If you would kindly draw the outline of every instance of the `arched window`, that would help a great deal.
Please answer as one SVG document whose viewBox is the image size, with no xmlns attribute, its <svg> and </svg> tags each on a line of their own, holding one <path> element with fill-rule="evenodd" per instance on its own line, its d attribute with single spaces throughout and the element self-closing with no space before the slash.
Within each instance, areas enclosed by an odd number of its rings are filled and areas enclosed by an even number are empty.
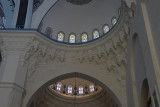
<svg viewBox="0 0 160 107">
<path fill-rule="evenodd" d="M 99 37 L 99 33 L 98 30 L 95 30 L 93 33 L 93 38 L 95 39 Z"/>
<path fill-rule="evenodd" d="M 82 35 L 82 42 L 87 42 L 87 35 L 88 34 L 84 33 Z"/>
<path fill-rule="evenodd" d="M 94 92 L 94 85 L 92 84 L 89 85 L 90 91 L 90 92 Z"/>
<path fill-rule="evenodd" d="M 69 43 L 75 43 L 75 34 L 71 34 L 69 37 Z"/>
<path fill-rule="evenodd" d="M 115 25 L 117 23 L 117 19 L 118 18 L 114 17 L 112 19 L 112 25 Z"/>
<path fill-rule="evenodd" d="M 64 33 L 63 32 L 59 32 L 58 35 L 57 41 L 58 40 L 59 41 L 63 41 L 64 39 Z"/>
<path fill-rule="evenodd" d="M 120 16 L 121 12 L 121 8 L 118 9 L 118 13 Z"/>
<path fill-rule="evenodd" d="M 79 86 L 79 94 L 83 94 L 83 86 Z"/>
<path fill-rule="evenodd" d="M 50 37 L 52 37 L 52 34 L 53 32 L 51 27 L 47 27 L 45 31 L 45 34 Z"/>
<path fill-rule="evenodd" d="M 1 51 L 0 49 L 0 65 L 2 61 Z"/>
<path fill-rule="evenodd" d="M 109 31 L 109 26 L 108 25 L 104 25 L 103 28 L 103 32 L 106 33 Z"/>
<path fill-rule="evenodd" d="M 70 84 L 68 87 L 68 93 L 71 94 L 72 94 L 72 86 Z"/>
<path fill-rule="evenodd" d="M 56 88 L 59 92 L 61 90 L 62 84 L 63 83 L 58 82 L 57 84 L 57 88 Z"/>
</svg>

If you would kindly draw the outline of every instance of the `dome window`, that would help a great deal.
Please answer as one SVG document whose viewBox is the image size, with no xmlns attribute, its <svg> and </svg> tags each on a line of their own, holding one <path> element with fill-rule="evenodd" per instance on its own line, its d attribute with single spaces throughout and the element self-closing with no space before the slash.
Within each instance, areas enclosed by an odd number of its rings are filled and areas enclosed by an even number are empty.
<svg viewBox="0 0 160 107">
<path fill-rule="evenodd" d="M 109 26 L 108 25 L 104 25 L 103 28 L 103 30 L 104 34 L 108 32 L 109 30 Z"/>
<path fill-rule="evenodd" d="M 79 86 L 79 94 L 83 94 L 83 86 Z"/>
<path fill-rule="evenodd" d="M 68 87 L 68 93 L 71 94 L 72 94 L 72 86 L 70 84 Z"/>
<path fill-rule="evenodd" d="M 94 85 L 92 83 L 90 86 L 89 84 L 90 92 L 94 92 Z"/>
<path fill-rule="evenodd" d="M 114 26 L 117 22 L 117 18 L 115 17 L 113 17 L 112 20 L 112 25 Z"/>
<path fill-rule="evenodd" d="M 87 35 L 88 34 L 84 33 L 82 35 L 82 42 L 87 42 Z"/>
<path fill-rule="evenodd" d="M 63 41 L 64 39 L 64 33 L 63 32 L 59 32 L 58 35 L 57 41 Z"/>
<path fill-rule="evenodd" d="M 62 85 L 63 84 L 59 82 L 58 84 L 57 82 L 57 88 L 56 88 L 59 92 L 61 89 Z"/>
<path fill-rule="evenodd" d="M 99 37 L 99 31 L 97 30 L 96 29 L 93 33 L 93 38 L 95 39 Z"/>
<path fill-rule="evenodd" d="M 75 34 L 71 34 L 69 37 L 69 43 L 75 43 Z"/>
</svg>

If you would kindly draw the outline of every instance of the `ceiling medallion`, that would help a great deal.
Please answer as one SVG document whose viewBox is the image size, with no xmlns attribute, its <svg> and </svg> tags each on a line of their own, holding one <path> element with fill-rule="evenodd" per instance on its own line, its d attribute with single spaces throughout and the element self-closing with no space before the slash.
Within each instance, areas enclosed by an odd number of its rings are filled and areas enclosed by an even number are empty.
<svg viewBox="0 0 160 107">
<path fill-rule="evenodd" d="M 93 0 L 66 0 L 66 1 L 76 5 L 82 5 L 87 4 Z"/>
</svg>

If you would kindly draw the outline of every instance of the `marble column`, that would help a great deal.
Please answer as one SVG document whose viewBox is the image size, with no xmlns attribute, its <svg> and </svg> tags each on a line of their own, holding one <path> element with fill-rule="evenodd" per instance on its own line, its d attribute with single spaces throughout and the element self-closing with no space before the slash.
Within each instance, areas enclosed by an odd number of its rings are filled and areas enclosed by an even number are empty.
<svg viewBox="0 0 160 107">
<path fill-rule="evenodd" d="M 12 24 L 12 26 L 10 27 L 15 28 L 16 28 L 16 25 L 18 17 L 20 4 L 20 0 L 15 0 L 15 5 L 13 17 Z"/>
<path fill-rule="evenodd" d="M 30 28 L 31 20 L 32 20 L 32 16 L 33 4 L 34 1 L 33 0 L 29 0 L 28 3 L 27 12 L 26 17 L 25 24 L 24 28 Z"/>
</svg>

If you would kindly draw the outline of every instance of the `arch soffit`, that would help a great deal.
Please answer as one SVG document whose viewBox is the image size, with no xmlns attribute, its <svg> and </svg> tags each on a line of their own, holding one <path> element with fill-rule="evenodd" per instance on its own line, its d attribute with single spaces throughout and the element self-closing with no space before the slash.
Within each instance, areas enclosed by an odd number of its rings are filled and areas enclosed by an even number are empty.
<svg viewBox="0 0 160 107">
<path fill-rule="evenodd" d="M 31 28 L 38 28 L 38 27 L 40 23 L 43 18 L 52 7 L 56 4 L 58 0 L 44 0 L 40 7 L 32 14 L 32 17 Z"/>
</svg>

